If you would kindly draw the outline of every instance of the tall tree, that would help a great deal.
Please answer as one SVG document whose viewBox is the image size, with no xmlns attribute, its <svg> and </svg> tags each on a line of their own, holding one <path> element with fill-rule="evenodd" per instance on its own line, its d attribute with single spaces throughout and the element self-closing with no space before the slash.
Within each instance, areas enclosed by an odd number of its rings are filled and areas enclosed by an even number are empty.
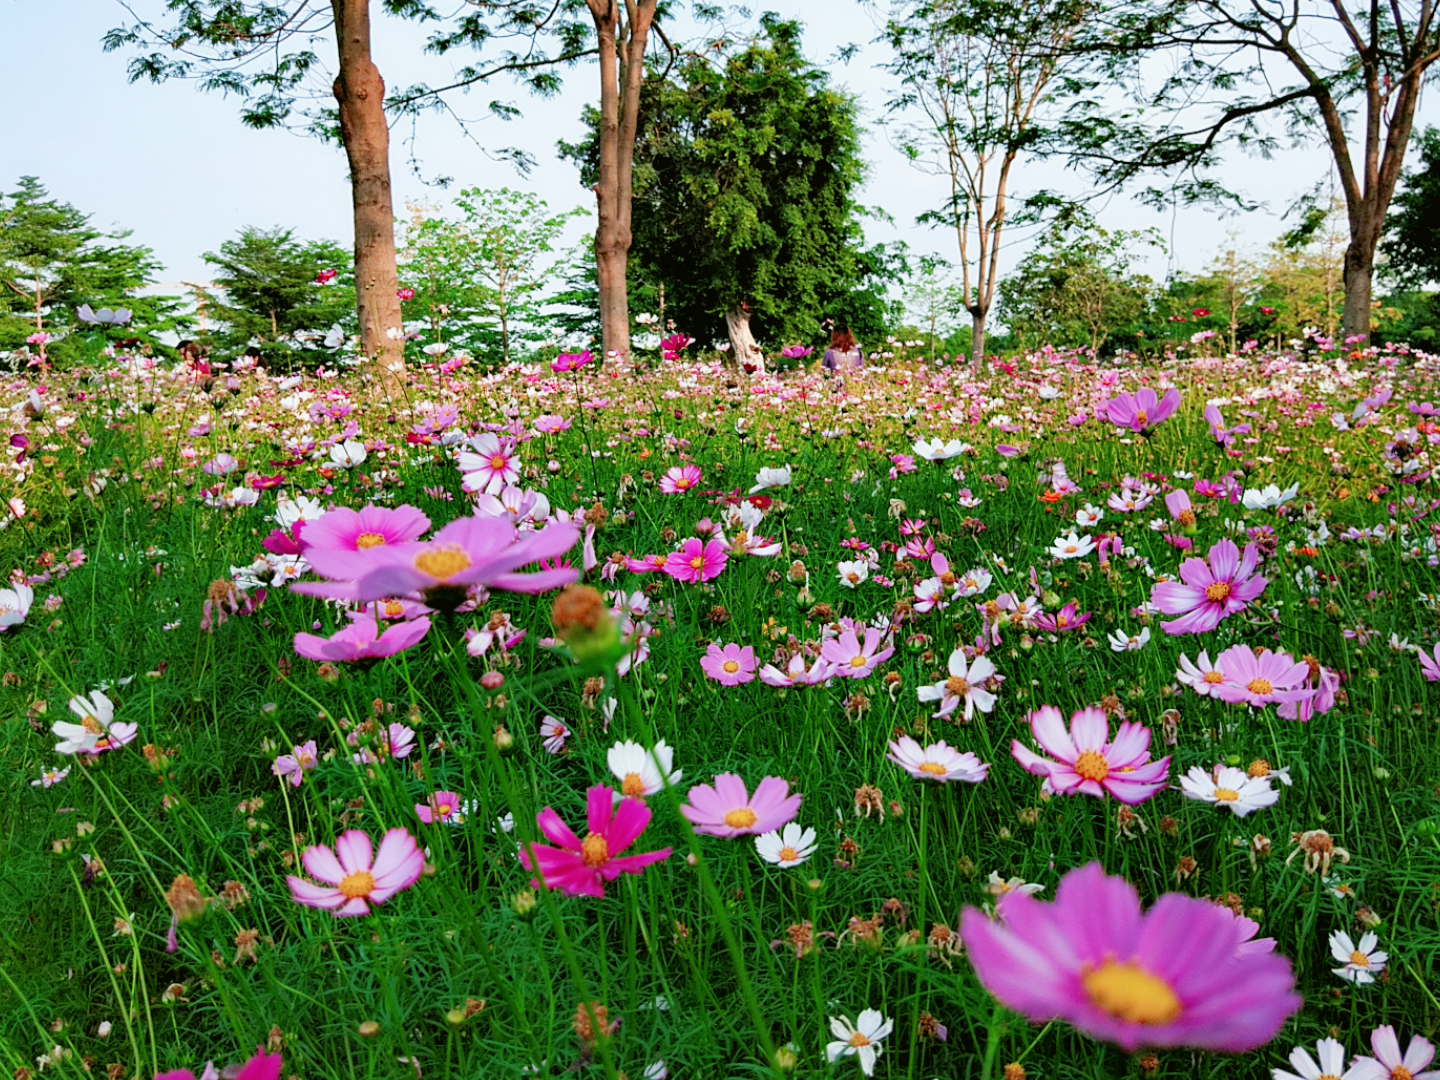
<svg viewBox="0 0 1440 1080">
<path fill-rule="evenodd" d="M 896 0 L 884 33 L 895 55 L 887 68 L 899 79 L 899 89 L 888 104 L 898 142 L 913 164 L 946 177 L 950 192 L 943 207 L 923 212 L 917 220 L 954 229 L 959 247 L 963 305 L 972 317 L 971 365 L 977 372 L 985 354 L 986 327 L 998 280 L 1002 233 L 1010 216 L 1008 200 L 1016 161 L 1023 152 L 1042 150 L 1047 139 L 1043 111 L 1078 60 L 1070 51 L 1073 39 L 1094 6 L 1091 0 L 1039 0 L 1019 6 L 995 0 Z M 1037 199 L 1031 214 L 1045 203 Z"/>
<path fill-rule="evenodd" d="M 861 278 L 859 210 L 852 197 L 862 177 L 855 102 L 829 86 L 828 73 L 803 58 L 798 25 L 766 14 L 759 36 L 717 53 L 687 55 L 671 77 L 646 82 L 641 93 L 633 194 L 640 207 L 634 223 L 633 266 L 648 284 L 665 286 L 667 315 L 691 335 L 727 334 L 737 361 L 755 366 L 764 362 L 754 334 L 792 340 L 812 338 L 828 304 L 842 298 Z M 582 165 L 582 182 L 592 183 L 600 167 L 604 119 L 590 111 L 590 139 L 561 149 Z"/>
<path fill-rule="evenodd" d="M 1102 77 L 1130 86 L 1134 99 L 1116 108 L 1113 95 L 1096 94 L 1077 106 L 1069 126 L 1076 160 L 1089 164 L 1105 182 L 1122 183 L 1155 169 L 1177 174 L 1168 188 L 1148 192 L 1156 200 L 1238 197 L 1207 170 L 1231 144 L 1269 157 L 1280 145 L 1280 131 L 1295 140 L 1316 139 L 1328 146 L 1345 202 L 1349 239 L 1344 258 L 1344 334 L 1362 340 L 1370 333 L 1372 280 L 1377 246 L 1402 168 L 1421 92 L 1440 53 L 1434 0 L 1347 1 L 1343 0 L 1114 0 L 1086 24 L 1078 48 L 1093 58 Z M 1150 80 L 1157 69 L 1170 72 L 1156 85 Z"/>
</svg>

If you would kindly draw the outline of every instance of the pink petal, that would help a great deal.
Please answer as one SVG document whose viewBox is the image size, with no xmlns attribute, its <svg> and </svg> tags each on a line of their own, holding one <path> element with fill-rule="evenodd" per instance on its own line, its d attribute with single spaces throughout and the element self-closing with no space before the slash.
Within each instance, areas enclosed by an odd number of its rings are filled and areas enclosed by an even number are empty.
<svg viewBox="0 0 1440 1080">
<path fill-rule="evenodd" d="M 1079 753 L 1066 726 L 1062 715 L 1059 710 L 1052 706 L 1044 706 L 1031 714 L 1029 719 L 1033 737 L 1042 749 L 1058 760 L 1073 762 Z"/>
<path fill-rule="evenodd" d="M 537 816 L 537 826 L 545 837 L 562 848 L 577 853 L 581 850 L 582 843 L 579 837 L 569 828 L 552 808 L 546 806 Z"/>
<path fill-rule="evenodd" d="M 1216 580 L 1230 582 L 1234 580 L 1239 564 L 1240 553 L 1234 542 L 1227 539 L 1218 542 L 1212 546 L 1208 554 L 1209 564 Z"/>
<path fill-rule="evenodd" d="M 330 848 L 322 846 L 313 846 L 306 849 L 302 856 L 302 862 L 307 872 L 316 879 L 330 885 L 337 885 L 346 876 L 346 872 Z"/>
<path fill-rule="evenodd" d="M 351 829 L 342 834 L 336 842 L 335 849 L 338 860 L 346 874 L 371 870 L 373 857 L 373 847 L 369 835 L 363 831 Z"/>
<path fill-rule="evenodd" d="M 318 885 L 292 875 L 287 875 L 287 884 L 295 901 L 304 905 L 329 910 L 340 907 L 345 901 L 345 897 L 337 888 Z"/>
<path fill-rule="evenodd" d="M 1076 750 L 1081 753 L 1088 751 L 1099 752 L 1105 747 L 1109 737 L 1108 720 L 1103 712 L 1094 708 L 1087 708 L 1076 712 L 1071 718 L 1070 733 Z"/>
<path fill-rule="evenodd" d="M 395 828 L 387 831 L 382 839 L 372 871 L 377 886 L 392 893 L 415 883 L 423 870 L 424 856 L 407 830 L 403 828 Z"/>
<path fill-rule="evenodd" d="M 632 844 L 643 832 L 650 822 L 652 814 L 649 808 L 638 799 L 625 798 L 615 810 L 606 835 L 608 848 L 613 858 Z M 608 794 L 610 789 L 602 788 Z"/>
</svg>

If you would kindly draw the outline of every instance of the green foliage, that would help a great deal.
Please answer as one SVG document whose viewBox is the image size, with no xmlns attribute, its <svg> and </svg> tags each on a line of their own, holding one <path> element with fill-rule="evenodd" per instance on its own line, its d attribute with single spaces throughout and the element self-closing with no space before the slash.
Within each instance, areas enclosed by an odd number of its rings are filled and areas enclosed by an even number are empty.
<svg viewBox="0 0 1440 1080">
<path fill-rule="evenodd" d="M 665 286 L 667 314 L 679 328 L 701 340 L 724 338 L 723 313 L 748 305 L 756 338 L 773 342 L 816 341 L 821 320 L 840 311 L 870 326 L 881 320 L 874 281 L 883 280 L 891 256 L 879 251 L 861 255 L 860 210 L 852 198 L 863 176 L 855 101 L 831 87 L 828 73 L 801 55 L 799 25 L 767 14 L 760 35 L 720 56 L 687 56 L 667 78 L 650 78 L 643 87 L 634 163 L 634 209 L 631 275 L 642 289 Z M 561 144 L 561 153 L 580 164 L 582 184 L 593 184 L 598 173 L 597 113 L 587 110 L 588 138 L 577 144 Z"/>
<path fill-rule="evenodd" d="M 213 282 L 217 292 L 207 297 L 207 316 L 225 324 L 212 335 L 219 345 L 237 353 L 254 343 L 268 363 L 292 364 L 313 342 L 304 338 L 323 334 L 333 326 L 350 327 L 355 322 L 355 294 L 351 254 L 332 240 L 300 241 L 290 229 L 243 227 L 237 239 L 222 242 L 219 252 L 204 253 L 203 259 L 214 268 Z M 330 284 L 322 284 L 316 279 L 327 269 L 337 272 Z"/>
<path fill-rule="evenodd" d="M 89 225 L 89 216 L 52 197 L 36 177 L 21 177 L 16 191 L 0 197 L 0 350 L 15 350 L 39 330 L 53 335 L 46 351 L 55 364 L 73 363 L 86 353 L 86 338 L 130 339 L 139 333 L 142 343 L 156 344 L 153 334 L 185 325 L 176 315 L 180 304 L 166 297 L 140 295 L 139 290 L 153 282 L 160 267 L 149 248 L 123 243 L 129 232 L 106 233 Z M 133 311 L 133 324 L 144 327 L 144 332 L 122 328 L 92 328 L 78 321 L 76 310 L 86 303 L 94 309 L 123 307 Z"/>
<path fill-rule="evenodd" d="M 589 213 L 579 208 L 554 215 L 538 196 L 509 189 L 491 190 L 463 189 L 453 203 L 460 216 L 454 220 L 413 207 L 401 260 L 401 283 L 415 290 L 415 297 L 407 303 L 407 314 L 424 318 L 435 341 L 455 344 L 479 357 L 507 363 L 516 352 L 527 352 L 538 342 L 542 331 L 544 294 L 555 253 L 555 246 L 570 220 Z"/>
<path fill-rule="evenodd" d="M 1404 187 L 1395 195 L 1386 225 L 1388 234 L 1379 249 L 1386 260 L 1383 273 L 1400 285 L 1411 288 L 1440 283 L 1440 129 L 1428 126 L 1418 139 L 1419 166 L 1404 173 Z"/>
</svg>

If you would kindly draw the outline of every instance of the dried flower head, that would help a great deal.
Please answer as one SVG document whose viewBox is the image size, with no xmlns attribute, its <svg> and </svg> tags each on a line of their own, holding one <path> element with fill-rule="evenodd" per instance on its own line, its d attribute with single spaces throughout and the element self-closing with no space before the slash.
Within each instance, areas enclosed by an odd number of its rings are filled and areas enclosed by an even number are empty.
<svg viewBox="0 0 1440 1080">
<path fill-rule="evenodd" d="M 1333 861 L 1338 861 L 1347 865 L 1351 856 L 1347 850 L 1337 846 L 1329 833 L 1323 830 L 1311 830 L 1300 833 L 1293 833 L 1291 839 L 1295 849 L 1286 859 L 1287 866 L 1301 852 L 1305 853 L 1304 868 L 1305 872 L 1314 874 L 1318 870 L 1323 877 L 1329 875 Z"/>
</svg>

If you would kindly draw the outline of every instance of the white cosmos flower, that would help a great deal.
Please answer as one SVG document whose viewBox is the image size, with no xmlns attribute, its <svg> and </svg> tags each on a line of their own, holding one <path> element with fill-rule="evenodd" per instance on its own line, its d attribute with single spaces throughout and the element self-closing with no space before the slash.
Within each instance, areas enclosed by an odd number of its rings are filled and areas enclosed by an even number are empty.
<svg viewBox="0 0 1440 1080">
<path fill-rule="evenodd" d="M 876 1060 L 883 1049 L 877 1044 L 893 1031 L 893 1021 L 886 1018 L 878 1010 L 866 1009 L 860 1013 L 853 1026 L 847 1017 L 829 1017 L 831 1031 L 837 1040 L 828 1043 L 826 1050 L 828 1062 L 833 1063 L 843 1057 L 857 1056 L 862 1072 L 867 1077 L 873 1075 Z"/>
<path fill-rule="evenodd" d="M 939 440 L 930 441 L 922 439 L 916 441 L 912 447 L 917 457 L 932 461 L 941 461 L 956 457 L 964 453 L 970 447 L 959 439 L 953 439 L 948 442 L 943 443 Z"/>
<path fill-rule="evenodd" d="M 788 868 L 803 864 L 811 857 L 817 845 L 817 837 L 814 828 L 801 828 L 795 821 L 785 824 L 782 830 L 769 832 L 755 836 L 755 844 L 759 855 L 766 861 L 784 868 Z"/>
<path fill-rule="evenodd" d="M 863 560 L 840 562 L 837 567 L 839 579 L 841 585 L 852 589 L 865 582 L 869 575 L 869 563 Z"/>
<path fill-rule="evenodd" d="M 1042 385 L 1038 391 L 1038 396 L 1043 400 L 1049 401 L 1054 400 L 1060 396 L 1060 390 L 1054 386 L 1046 385 Z"/>
<path fill-rule="evenodd" d="M 96 690 L 88 697 L 78 696 L 69 700 L 69 707 L 82 721 L 78 724 L 57 720 L 52 726 L 52 733 L 63 741 L 55 747 L 57 754 L 89 753 L 107 733 L 114 717 L 114 705 L 102 691 Z"/>
<path fill-rule="evenodd" d="M 332 463 L 339 467 L 348 468 L 356 467 L 364 462 L 368 455 L 363 443 L 352 439 L 330 447 L 329 456 Z"/>
<path fill-rule="evenodd" d="M 666 784 L 666 777 L 671 787 L 679 783 L 682 770 L 672 770 L 674 752 L 662 738 L 651 752 L 637 743 L 629 740 L 614 744 L 607 753 L 607 763 L 612 773 L 620 782 L 620 794 L 629 797 L 649 796 L 661 791 Z"/>
<path fill-rule="evenodd" d="M 1329 935 L 1329 943 L 1332 956 L 1345 966 L 1331 970 L 1341 978 L 1361 986 L 1375 982 L 1375 974 L 1384 970 L 1389 954 L 1377 950 L 1378 938 L 1374 932 L 1364 933 L 1357 945 L 1344 930 L 1336 930 Z"/>
<path fill-rule="evenodd" d="M 34 598 L 33 588 L 24 584 L 15 584 L 11 587 L 0 589 L 0 633 L 9 627 L 24 623 L 33 604 Z"/>
<path fill-rule="evenodd" d="M 1088 503 L 1082 509 L 1076 512 L 1075 521 L 1078 526 L 1090 528 L 1097 526 L 1104 516 L 1104 511 Z"/>
<path fill-rule="evenodd" d="M 986 892 L 997 898 L 1012 893 L 1016 893 L 1027 896 L 1032 896 L 1044 890 L 1044 884 L 1028 883 L 1019 877 L 1012 877 L 1008 879 L 1002 879 L 997 872 L 992 871 L 984 887 Z"/>
<path fill-rule="evenodd" d="M 1149 642 L 1151 638 L 1151 632 L 1149 627 L 1144 627 L 1137 635 L 1128 636 L 1119 631 L 1113 632 L 1107 636 L 1112 650 L 1118 652 L 1138 651 L 1144 648 Z"/>
<path fill-rule="evenodd" d="M 791 483 L 792 474 L 789 465 L 776 468 L 762 467 L 758 472 L 755 485 L 749 490 L 749 494 L 754 494 L 767 489 L 786 486 Z"/>
<path fill-rule="evenodd" d="M 984 687 L 984 682 L 997 674 L 992 662 L 984 654 L 969 662 L 963 649 L 956 649 L 951 654 L 947 667 L 949 678 L 933 685 L 919 687 L 917 693 L 919 700 L 928 702 L 937 701 L 941 703 L 934 717 L 944 717 L 955 711 L 963 700 L 964 706 L 964 719 L 969 722 L 976 708 L 987 714 L 993 710 L 996 696 Z"/>
<path fill-rule="evenodd" d="M 1293 1048 L 1289 1056 L 1289 1062 L 1297 1072 L 1293 1073 L 1276 1068 L 1271 1070 L 1274 1080 L 1322 1080 L 1327 1077 L 1333 1080 L 1359 1080 L 1367 1074 L 1361 1065 L 1346 1069 L 1346 1052 L 1344 1046 L 1333 1038 L 1325 1038 L 1316 1043 L 1318 1062 L 1302 1047 Z"/>
<path fill-rule="evenodd" d="M 1255 510 L 1276 508 L 1294 499 L 1298 495 L 1299 485 L 1298 483 L 1282 491 L 1278 485 L 1271 484 L 1259 489 L 1247 489 L 1242 496 L 1242 504 L 1246 509 Z"/>
<path fill-rule="evenodd" d="M 888 744 L 887 760 L 898 765 L 913 778 L 944 783 L 955 781 L 970 783 L 980 783 L 987 777 L 989 766 L 980 762 L 973 752 L 961 752 L 942 741 L 923 747 L 909 735 L 904 735 Z"/>
<path fill-rule="evenodd" d="M 1057 539 L 1048 550 L 1048 554 L 1055 558 L 1062 559 L 1071 559 L 1084 558 L 1094 551 L 1096 547 L 1094 540 L 1089 536 L 1081 537 L 1073 530 Z"/>
<path fill-rule="evenodd" d="M 1279 792 L 1273 790 L 1267 777 L 1251 777 L 1244 769 L 1219 764 L 1209 773 L 1195 765 L 1179 781 L 1186 798 L 1211 803 L 1221 809 L 1228 809 L 1237 817 L 1243 817 L 1255 811 L 1275 804 L 1279 799 Z"/>
<path fill-rule="evenodd" d="M 298 521 L 313 522 L 325 513 L 325 509 L 318 500 L 303 495 L 292 498 L 283 496 L 277 500 L 276 511 L 273 517 L 274 522 L 288 532 Z"/>
</svg>

